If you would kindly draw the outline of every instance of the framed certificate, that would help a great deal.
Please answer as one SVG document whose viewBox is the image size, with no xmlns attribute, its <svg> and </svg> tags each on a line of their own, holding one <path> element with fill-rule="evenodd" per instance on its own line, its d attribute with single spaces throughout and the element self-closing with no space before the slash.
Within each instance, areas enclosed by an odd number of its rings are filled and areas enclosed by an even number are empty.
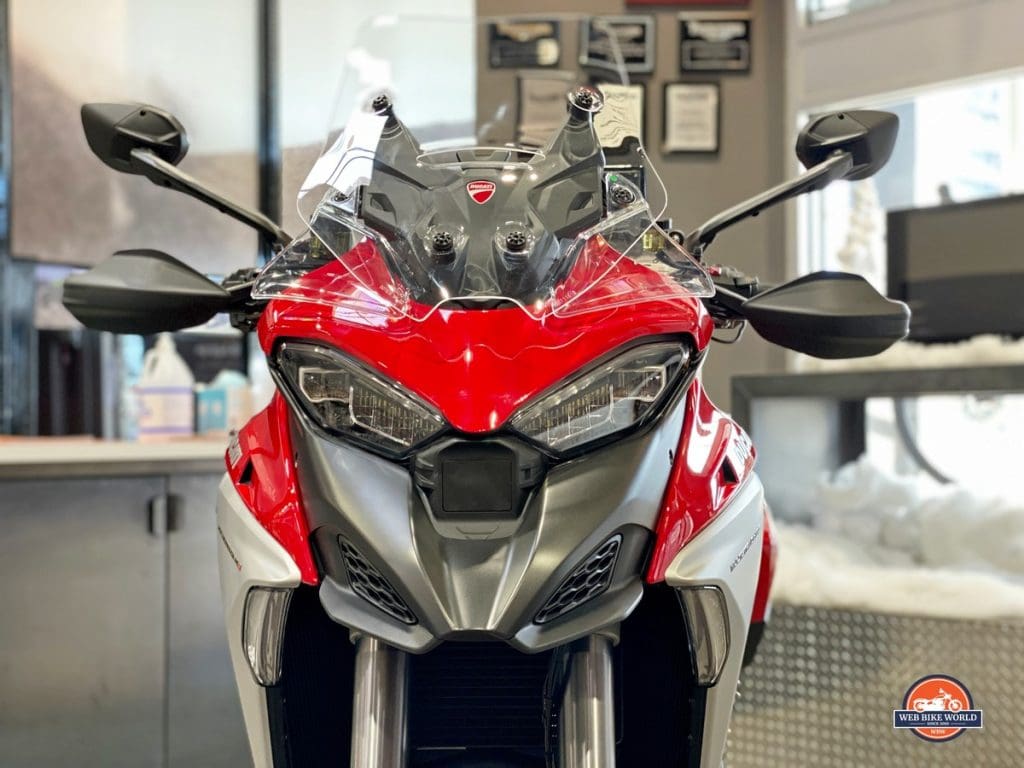
<svg viewBox="0 0 1024 768">
<path fill-rule="evenodd" d="M 597 115 L 594 122 L 596 133 L 602 146 L 607 149 L 613 149 L 621 147 L 626 138 L 632 136 L 638 138 L 643 145 L 645 136 L 645 87 L 641 84 L 597 84 L 605 99 L 604 107 Z"/>
<path fill-rule="evenodd" d="M 667 153 L 717 153 L 719 148 L 721 99 L 719 85 L 715 82 L 688 82 L 684 83 L 669 83 L 665 85 L 663 110 L 664 118 L 663 151 Z"/>
<path fill-rule="evenodd" d="M 639 15 L 592 17 L 582 22 L 580 41 L 580 64 L 585 67 L 608 69 L 617 69 L 620 59 L 625 71 L 631 73 L 651 73 L 654 68 L 655 42 L 655 21 L 653 16 Z"/>
<path fill-rule="evenodd" d="M 561 56 L 561 51 L 559 38 L 560 26 L 559 21 L 539 19 L 491 23 L 489 27 L 489 40 L 488 59 L 491 69 L 514 68 L 557 67 Z"/>
<path fill-rule="evenodd" d="M 688 13 L 679 14 L 680 54 L 680 71 L 685 73 L 696 72 L 749 72 L 751 64 L 751 17 L 747 11 Z"/>
<path fill-rule="evenodd" d="M 543 146 L 565 121 L 568 107 L 568 93 L 576 83 L 576 73 L 572 71 L 550 70 L 524 70 L 517 73 L 518 97 L 518 108 L 516 138 L 517 142 L 531 146 Z"/>
</svg>

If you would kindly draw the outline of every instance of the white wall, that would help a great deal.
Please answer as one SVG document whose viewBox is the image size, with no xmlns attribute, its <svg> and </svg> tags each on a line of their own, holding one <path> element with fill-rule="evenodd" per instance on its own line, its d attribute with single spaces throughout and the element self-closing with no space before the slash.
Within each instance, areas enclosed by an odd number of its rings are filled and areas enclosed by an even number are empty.
<svg viewBox="0 0 1024 768">
<path fill-rule="evenodd" d="M 801 26 L 790 1 L 786 0 L 787 12 L 789 114 L 795 115 L 800 111 L 853 100 L 1024 67 L 1024 3 L 1020 0 L 896 0 L 888 5 L 808 27 Z"/>
</svg>

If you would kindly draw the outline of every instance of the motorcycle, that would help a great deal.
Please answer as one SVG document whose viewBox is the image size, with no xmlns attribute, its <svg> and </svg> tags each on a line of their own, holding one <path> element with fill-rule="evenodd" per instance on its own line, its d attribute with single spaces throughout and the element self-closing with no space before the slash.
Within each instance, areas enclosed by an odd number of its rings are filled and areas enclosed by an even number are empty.
<svg viewBox="0 0 1024 768">
<path fill-rule="evenodd" d="M 770 206 L 842 179 L 866 179 L 886 163 L 897 135 L 897 117 L 880 111 L 849 111 L 816 116 L 799 135 L 795 152 L 807 171 L 682 233 L 664 217 L 662 180 L 621 108 L 622 60 L 614 39 L 605 40 L 606 65 L 580 73 L 565 97 L 559 121 L 542 143 L 500 136 L 508 110 L 481 106 L 497 91 L 440 77 L 430 66 L 440 45 L 451 59 L 488 37 L 487 23 L 426 19 L 410 27 L 392 17 L 374 21 L 349 56 L 338 121 L 299 196 L 307 232 L 293 239 L 265 216 L 232 202 L 177 168 L 189 145 L 179 120 L 152 105 L 87 104 L 81 112 L 89 148 L 109 166 L 195 197 L 261 232 L 276 248 L 270 263 L 215 283 L 166 253 L 125 250 L 65 282 L 63 303 L 88 328 L 145 335 L 191 327 L 226 311 L 235 327 L 256 333 L 278 387 L 271 403 L 230 439 L 217 507 L 221 585 L 231 655 L 254 763 L 258 768 L 465 766 L 721 766 L 741 666 L 752 658 L 767 619 L 776 545 L 750 438 L 705 392 L 699 376 L 714 334 L 752 327 L 768 341 L 814 356 L 837 358 L 876 354 L 906 335 L 910 313 L 855 275 L 820 271 L 774 287 L 705 259 L 716 235 Z M 417 120 L 448 143 L 425 146 L 412 127 Z"/>
<path fill-rule="evenodd" d="M 915 712 L 936 711 L 949 711 L 956 712 L 962 709 L 962 703 L 944 690 L 940 688 L 938 696 L 931 698 L 918 698 L 913 701 L 913 708 Z"/>
</svg>

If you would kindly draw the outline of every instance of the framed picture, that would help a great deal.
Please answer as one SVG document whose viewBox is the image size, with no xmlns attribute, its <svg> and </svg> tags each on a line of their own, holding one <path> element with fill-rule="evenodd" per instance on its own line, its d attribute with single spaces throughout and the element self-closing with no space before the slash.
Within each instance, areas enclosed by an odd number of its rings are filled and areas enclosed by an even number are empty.
<svg viewBox="0 0 1024 768">
<path fill-rule="evenodd" d="M 664 88 L 664 127 L 662 148 L 664 153 L 717 153 L 719 148 L 721 104 L 719 83 L 715 82 L 686 82 L 682 83 L 667 83 Z"/>
<path fill-rule="evenodd" d="M 585 67 L 604 69 L 617 69 L 617 57 L 612 50 L 613 43 L 617 45 L 624 69 L 630 73 L 649 73 L 653 71 L 655 58 L 655 20 L 653 16 L 641 15 L 591 17 L 581 23 L 579 63 Z"/>
<path fill-rule="evenodd" d="M 605 98 L 604 108 L 597 114 L 594 122 L 596 133 L 601 144 L 607 151 L 621 147 L 626 138 L 632 136 L 638 138 L 641 144 L 645 144 L 645 104 L 646 90 L 644 84 L 634 83 L 632 84 L 600 84 L 596 86 L 603 94 Z"/>
<path fill-rule="evenodd" d="M 523 70 L 517 73 L 518 106 L 516 136 L 516 142 L 530 146 L 543 146 L 565 121 L 568 103 L 567 95 L 576 83 L 576 71 L 540 70 Z"/>
<path fill-rule="evenodd" d="M 488 62 L 492 69 L 515 68 L 553 68 L 558 66 L 561 57 L 560 38 L 560 22 L 553 20 L 537 19 L 490 23 L 489 30 Z"/>
<path fill-rule="evenodd" d="M 734 12 L 687 12 L 679 14 L 680 71 L 684 73 L 703 72 L 749 72 L 751 64 L 751 18 L 749 12 L 738 11 Z"/>
</svg>

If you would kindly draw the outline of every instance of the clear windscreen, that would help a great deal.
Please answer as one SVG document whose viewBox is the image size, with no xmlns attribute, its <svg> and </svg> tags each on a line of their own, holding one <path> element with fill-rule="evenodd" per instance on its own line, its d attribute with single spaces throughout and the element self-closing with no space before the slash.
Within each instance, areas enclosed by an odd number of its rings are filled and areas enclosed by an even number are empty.
<svg viewBox="0 0 1024 768">
<path fill-rule="evenodd" d="M 347 53 L 333 117 L 323 151 L 301 187 L 297 206 L 309 230 L 267 264 L 254 286 L 254 297 L 329 303 L 338 317 L 373 322 L 381 313 L 423 320 L 438 309 L 490 309 L 518 307 L 537 319 L 651 300 L 712 295 L 713 286 L 705 271 L 658 224 L 668 207 L 664 187 L 643 147 L 636 86 L 629 84 L 619 42 L 620 31 L 596 18 L 566 17 L 544 20 L 378 16 L 355 35 L 358 45 Z"/>
</svg>

